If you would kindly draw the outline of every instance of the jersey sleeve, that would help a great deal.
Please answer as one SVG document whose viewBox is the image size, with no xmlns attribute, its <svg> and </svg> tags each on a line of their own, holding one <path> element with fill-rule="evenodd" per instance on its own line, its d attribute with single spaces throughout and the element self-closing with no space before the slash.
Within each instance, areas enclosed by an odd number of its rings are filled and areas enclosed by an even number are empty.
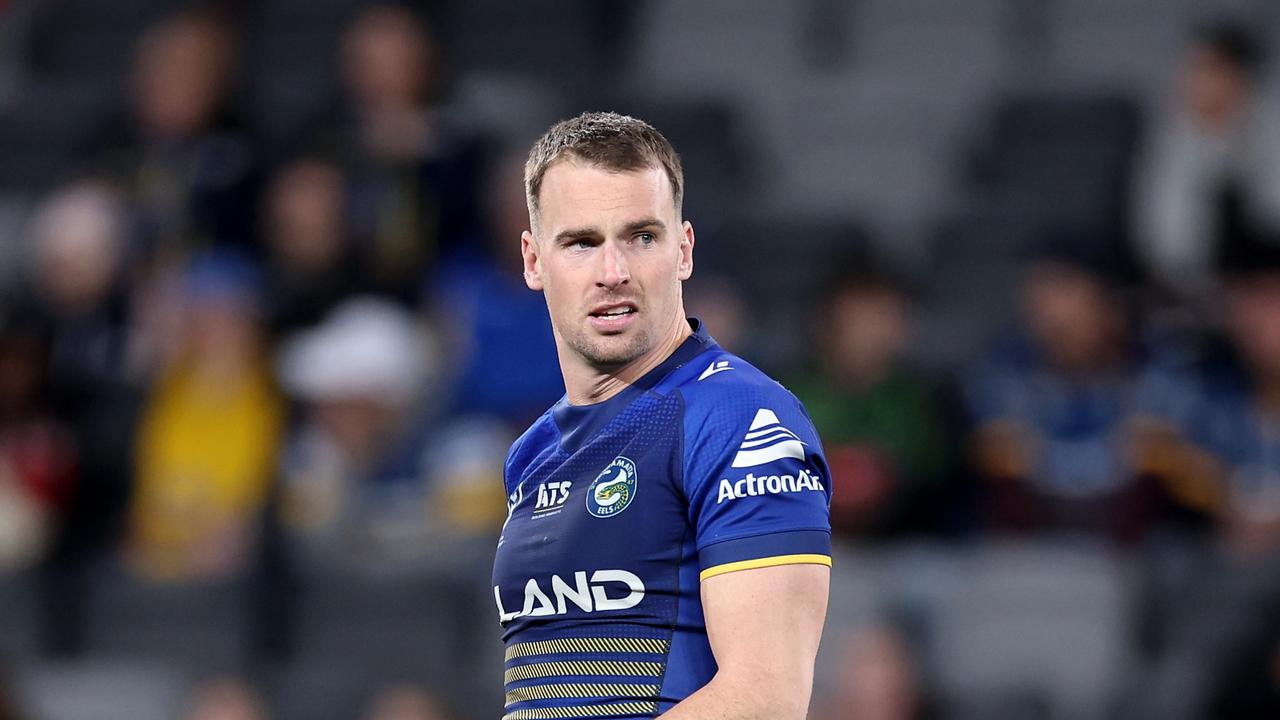
<svg viewBox="0 0 1280 720">
<path fill-rule="evenodd" d="M 689 502 L 689 521 L 695 532 L 701 580 L 735 570 L 791 564 L 831 564 L 829 472 L 816 431 L 800 403 L 785 389 L 770 380 L 773 388 L 748 387 L 737 393 L 732 387 L 712 398 L 701 398 L 686 410 L 684 489 Z"/>
</svg>

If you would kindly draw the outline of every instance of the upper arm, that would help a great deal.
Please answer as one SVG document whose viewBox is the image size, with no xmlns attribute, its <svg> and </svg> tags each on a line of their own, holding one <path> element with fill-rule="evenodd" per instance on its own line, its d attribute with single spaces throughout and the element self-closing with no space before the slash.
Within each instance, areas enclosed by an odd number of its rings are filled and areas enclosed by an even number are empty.
<svg viewBox="0 0 1280 720">
<path fill-rule="evenodd" d="M 702 580 L 732 571 L 796 563 L 830 564 L 830 474 L 815 430 L 798 402 L 779 386 L 767 388 L 750 387 L 697 403 L 686 418 L 690 429 L 686 439 L 684 485 Z"/>
<path fill-rule="evenodd" d="M 766 567 L 718 575 L 702 581 L 701 592 L 708 636 L 718 667 L 717 682 L 730 684 L 765 706 L 775 707 L 786 716 L 804 717 L 812 686 L 814 663 L 827 609 L 830 569 L 818 563 Z"/>
</svg>

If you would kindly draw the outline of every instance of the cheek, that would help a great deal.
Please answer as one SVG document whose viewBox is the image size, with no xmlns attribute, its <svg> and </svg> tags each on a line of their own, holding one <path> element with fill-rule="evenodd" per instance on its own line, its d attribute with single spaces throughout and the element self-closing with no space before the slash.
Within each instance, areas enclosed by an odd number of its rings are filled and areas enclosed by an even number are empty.
<svg viewBox="0 0 1280 720">
<path fill-rule="evenodd" d="M 550 314 L 554 318 L 571 316 L 579 304 L 583 295 L 581 289 L 575 286 L 572 281 L 572 275 L 567 275 L 551 271 L 544 265 L 539 275 L 541 290 L 546 300 Z"/>
</svg>

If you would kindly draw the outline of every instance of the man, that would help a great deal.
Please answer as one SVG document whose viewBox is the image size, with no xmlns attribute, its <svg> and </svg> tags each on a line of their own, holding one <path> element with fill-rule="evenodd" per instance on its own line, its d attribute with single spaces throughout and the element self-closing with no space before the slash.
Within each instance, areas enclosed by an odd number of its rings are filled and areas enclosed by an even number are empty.
<svg viewBox="0 0 1280 720">
<path fill-rule="evenodd" d="M 694 228 L 681 219 L 682 175 L 679 158 L 663 136 L 642 121 L 610 113 L 590 114 L 558 123 L 535 144 L 526 166 L 525 181 L 532 230 L 521 235 L 526 284 L 546 296 L 567 393 L 513 445 L 504 470 L 510 508 L 495 560 L 494 591 L 506 646 L 506 720 L 553 718 L 800 719 L 806 715 L 818 642 L 825 614 L 830 569 L 829 477 L 816 434 L 799 402 L 776 382 L 718 347 L 698 321 L 685 318 L 680 285 L 693 271 Z"/>
<path fill-rule="evenodd" d="M 1186 300 L 1194 300 L 1211 284 L 1214 265 L 1226 240 L 1219 222 L 1220 195 L 1229 184 L 1239 187 L 1248 218 L 1273 225 L 1280 221 L 1280 125 L 1275 104 L 1267 99 L 1265 90 L 1265 49 L 1250 29 L 1228 22 L 1213 22 L 1197 29 L 1189 44 L 1178 77 L 1174 106 L 1157 118 L 1136 168 L 1133 222 L 1141 260 L 1154 278 Z"/>
</svg>

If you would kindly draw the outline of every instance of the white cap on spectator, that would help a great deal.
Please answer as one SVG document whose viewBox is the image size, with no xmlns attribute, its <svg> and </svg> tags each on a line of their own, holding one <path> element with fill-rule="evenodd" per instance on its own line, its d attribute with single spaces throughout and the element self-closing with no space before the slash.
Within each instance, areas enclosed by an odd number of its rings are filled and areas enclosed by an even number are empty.
<svg viewBox="0 0 1280 720">
<path fill-rule="evenodd" d="M 374 298 L 358 298 L 346 302 L 335 309 L 323 323 L 313 329 L 301 332 L 286 343 L 281 352 L 278 369 L 283 386 L 296 397 L 309 401 L 368 399 L 392 405 L 403 405 L 415 402 L 431 369 L 426 336 L 412 315 L 392 303 Z"/>
</svg>

